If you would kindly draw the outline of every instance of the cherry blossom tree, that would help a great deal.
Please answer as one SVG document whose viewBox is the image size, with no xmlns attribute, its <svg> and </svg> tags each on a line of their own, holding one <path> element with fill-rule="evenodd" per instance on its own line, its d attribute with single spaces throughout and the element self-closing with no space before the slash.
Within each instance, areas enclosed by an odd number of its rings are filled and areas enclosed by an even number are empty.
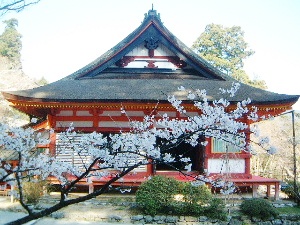
<svg viewBox="0 0 300 225">
<path fill-rule="evenodd" d="M 187 90 L 182 86 L 178 90 L 184 92 L 202 114 L 195 116 L 189 116 L 185 119 L 172 119 L 166 114 L 158 118 L 150 114 L 144 117 L 143 121 L 130 121 L 131 127 L 130 131 L 107 135 L 95 132 L 83 135 L 74 141 L 78 134 L 72 126 L 64 132 L 60 133 L 60 139 L 63 140 L 64 145 L 57 149 L 56 156 L 37 151 L 38 144 L 43 144 L 47 142 L 30 128 L 26 129 L 0 124 L 0 146 L 4 149 L 15 150 L 18 154 L 19 165 L 14 168 L 4 162 L 0 172 L 0 181 L 5 181 L 18 187 L 19 193 L 19 201 L 29 215 L 7 224 L 23 224 L 29 221 L 49 215 L 54 212 L 70 205 L 91 199 L 104 193 L 116 181 L 121 179 L 136 168 L 153 163 L 170 164 L 176 160 L 168 151 L 181 143 L 187 143 L 193 146 L 197 145 L 205 137 L 217 138 L 233 144 L 246 151 L 251 151 L 248 139 L 248 132 L 257 133 L 255 129 L 250 128 L 248 124 L 241 122 L 244 117 L 254 121 L 259 119 L 255 107 L 247 107 L 252 102 L 248 99 L 237 103 L 234 110 L 227 109 L 231 104 L 229 100 L 221 99 L 209 102 L 205 90 Z M 59 181 L 60 200 L 49 207 L 38 211 L 31 209 L 26 202 L 22 188 L 25 181 L 45 180 L 51 176 Z M 109 177 L 104 186 L 85 195 L 72 199 L 66 197 L 80 180 Z M 82 160 L 80 166 L 76 166 L 59 159 L 58 155 L 63 153 L 70 147 Z M 169 96 L 168 101 L 182 114 L 188 115 L 182 101 L 177 99 L 173 96 Z M 174 168 L 189 177 L 188 173 L 191 169 L 191 159 L 187 158 L 179 159 L 185 166 L 184 170 Z M 228 95 L 228 99 L 233 96 L 240 85 L 235 83 L 230 90 L 220 89 L 224 96 Z M 193 179 L 200 185 L 210 181 L 204 176 L 198 176 Z M 233 191 L 232 184 L 223 189 L 224 194 Z M 260 145 L 267 145 L 268 139 L 262 137 Z M 214 185 L 224 186 L 224 182 L 220 181 Z M 274 153 L 274 148 L 268 148 L 269 153 Z M 110 170 L 119 171 L 112 176 Z M 207 141 L 202 141 L 200 144 L 207 145 Z M 122 113 L 127 113 L 122 109 Z M 161 141 L 157 142 L 158 137 Z"/>
</svg>

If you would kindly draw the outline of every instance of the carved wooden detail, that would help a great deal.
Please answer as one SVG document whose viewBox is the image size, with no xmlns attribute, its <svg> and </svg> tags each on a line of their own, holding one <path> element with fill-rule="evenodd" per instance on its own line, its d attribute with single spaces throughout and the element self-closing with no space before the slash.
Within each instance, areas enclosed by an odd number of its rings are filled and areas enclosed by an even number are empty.
<svg viewBox="0 0 300 225">
<path fill-rule="evenodd" d="M 157 68 L 157 66 L 155 66 L 155 62 L 156 62 L 154 59 L 164 59 L 173 64 L 177 67 L 179 68 L 183 68 L 187 66 L 187 63 L 179 58 L 178 56 L 154 56 L 152 57 L 148 56 L 124 56 L 119 60 L 115 63 L 115 64 L 120 67 L 126 67 L 129 63 L 134 61 L 136 59 L 146 59 L 144 60 L 149 64 L 145 67 L 148 68 Z M 147 59 L 152 59 L 154 60 L 146 60 Z"/>
<path fill-rule="evenodd" d="M 180 59 L 178 56 L 168 56 L 167 58 L 169 62 L 173 63 L 173 64 L 179 68 L 183 68 L 187 66 L 187 63 L 185 61 L 181 60 Z"/>
<path fill-rule="evenodd" d="M 52 109 L 50 111 L 52 116 L 53 114 L 55 117 L 55 115 L 60 113 L 61 109 L 50 108 Z"/>
<path fill-rule="evenodd" d="M 151 58 L 155 57 L 154 56 L 154 51 L 158 46 L 159 41 L 158 38 L 154 37 L 150 37 L 146 39 L 145 40 L 145 46 L 148 50 L 148 56 Z M 152 68 L 154 67 L 149 67 Z"/>
<path fill-rule="evenodd" d="M 123 67 L 127 66 L 130 62 L 134 61 L 135 57 L 136 56 L 124 56 L 114 64 L 117 66 L 122 67 Z"/>
<path fill-rule="evenodd" d="M 147 67 L 145 65 L 145 68 L 158 68 L 159 67 L 155 66 L 155 62 L 157 61 L 151 60 L 147 60 L 146 62 L 148 63 Z"/>
</svg>

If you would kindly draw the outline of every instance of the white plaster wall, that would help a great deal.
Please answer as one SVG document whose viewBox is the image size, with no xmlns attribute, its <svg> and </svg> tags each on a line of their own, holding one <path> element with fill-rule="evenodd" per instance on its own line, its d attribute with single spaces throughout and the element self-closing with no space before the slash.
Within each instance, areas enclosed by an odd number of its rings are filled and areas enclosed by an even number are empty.
<svg viewBox="0 0 300 225">
<path fill-rule="evenodd" d="M 228 160 L 222 159 L 208 159 L 208 172 L 211 173 L 245 173 L 245 159 L 226 159 Z"/>
<path fill-rule="evenodd" d="M 127 121 L 128 122 L 122 121 L 100 121 L 98 125 L 100 127 L 105 127 L 120 128 L 128 128 L 130 127 L 130 123 Z"/>
<path fill-rule="evenodd" d="M 84 110 L 86 111 L 81 110 L 83 111 L 78 111 L 76 112 L 76 116 L 94 116 L 89 112 L 91 111 Z"/>
<path fill-rule="evenodd" d="M 73 123 L 73 127 L 91 127 L 93 126 L 93 122 L 91 121 L 57 121 L 56 123 L 56 127 L 69 127 L 71 123 L 72 125 Z"/>
<path fill-rule="evenodd" d="M 71 110 L 62 110 L 57 114 L 55 115 L 57 116 L 73 116 L 73 111 Z"/>
</svg>

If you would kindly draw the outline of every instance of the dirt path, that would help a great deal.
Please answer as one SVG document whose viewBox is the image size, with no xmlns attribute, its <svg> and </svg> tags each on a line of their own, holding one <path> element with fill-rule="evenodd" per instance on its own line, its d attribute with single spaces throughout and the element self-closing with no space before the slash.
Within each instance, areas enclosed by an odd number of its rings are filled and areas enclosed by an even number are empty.
<svg viewBox="0 0 300 225">
<path fill-rule="evenodd" d="M 55 212 L 50 216 L 37 221 L 33 224 L 46 224 L 46 222 L 52 225 L 57 224 L 69 224 L 65 222 L 72 222 L 72 224 L 94 224 L 105 223 L 109 222 L 110 223 L 119 221 L 123 223 L 130 223 L 130 219 L 131 215 L 129 205 L 123 205 L 122 199 L 114 198 L 112 199 L 108 198 L 106 200 L 100 199 L 93 199 L 89 201 L 84 202 L 72 205 Z M 25 212 L 18 202 L 11 203 L 9 197 L 4 197 L 0 196 L 0 224 L 20 218 L 25 215 Z M 47 196 L 49 197 L 44 197 L 42 201 L 36 206 L 42 208 L 52 205 L 51 204 L 56 199 L 51 196 Z"/>
</svg>

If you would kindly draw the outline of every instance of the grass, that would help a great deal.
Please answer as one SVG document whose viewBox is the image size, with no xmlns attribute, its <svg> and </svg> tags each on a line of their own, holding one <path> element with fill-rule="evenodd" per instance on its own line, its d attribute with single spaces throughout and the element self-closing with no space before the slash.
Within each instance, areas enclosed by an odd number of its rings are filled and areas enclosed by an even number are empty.
<svg viewBox="0 0 300 225">
<path fill-rule="evenodd" d="M 300 215 L 300 207 L 279 207 L 281 208 L 276 208 L 279 213 L 282 214 L 295 214 Z"/>
</svg>

